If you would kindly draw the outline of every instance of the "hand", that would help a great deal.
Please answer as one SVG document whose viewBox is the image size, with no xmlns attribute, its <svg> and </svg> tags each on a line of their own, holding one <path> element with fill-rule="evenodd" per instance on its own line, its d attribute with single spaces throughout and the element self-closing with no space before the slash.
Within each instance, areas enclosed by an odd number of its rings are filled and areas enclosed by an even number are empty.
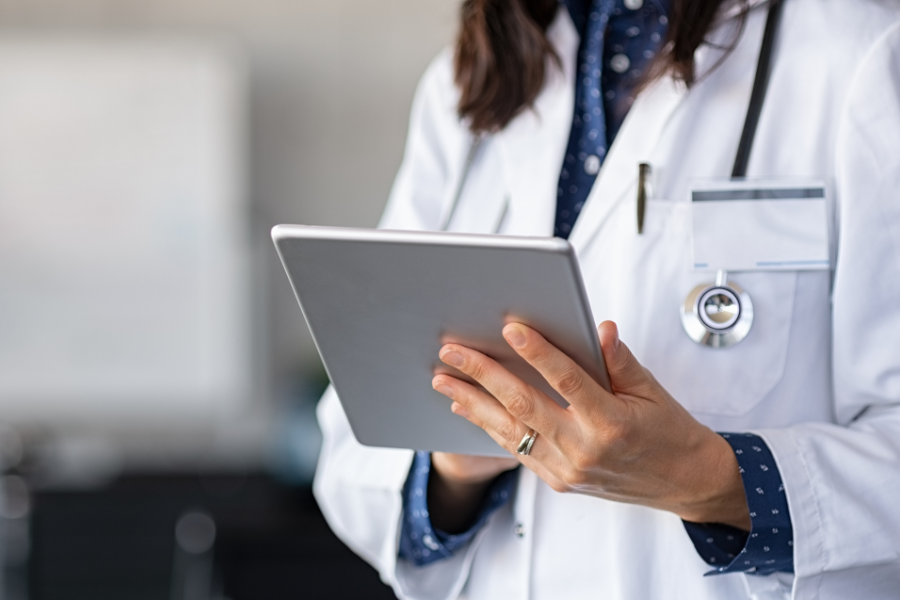
<svg viewBox="0 0 900 600">
<path fill-rule="evenodd" d="M 502 473 L 519 466 L 519 462 L 512 458 L 483 457 L 434 452 L 431 456 L 432 466 L 428 488 L 428 504 L 432 525 L 446 533 L 460 533 L 466 530 L 476 517 L 485 493 L 493 480 Z"/>
<path fill-rule="evenodd" d="M 439 353 L 442 361 L 476 380 L 484 390 L 446 374 L 435 376 L 432 387 L 453 400 L 452 410 L 483 428 L 495 440 L 558 492 L 573 492 L 670 511 L 688 521 L 724 523 L 749 531 L 750 519 L 738 466 L 729 444 L 722 437 L 700 423 L 676 402 L 620 341 L 615 323 L 606 321 L 598 329 L 600 344 L 613 387 L 613 394 L 606 391 L 568 357 L 529 327 L 515 323 L 507 325 L 502 332 L 509 345 L 538 371 L 571 405 L 564 409 L 546 395 L 517 378 L 486 355 L 456 344 L 446 344 Z M 539 434 L 529 457 L 515 454 L 515 448 L 531 428 Z"/>
</svg>

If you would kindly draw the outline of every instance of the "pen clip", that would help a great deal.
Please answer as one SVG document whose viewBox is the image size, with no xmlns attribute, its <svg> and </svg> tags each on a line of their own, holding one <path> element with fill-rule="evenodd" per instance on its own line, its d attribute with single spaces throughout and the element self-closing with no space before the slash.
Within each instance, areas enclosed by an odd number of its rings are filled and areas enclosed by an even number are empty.
<svg viewBox="0 0 900 600">
<path fill-rule="evenodd" d="M 646 208 L 646 203 L 650 193 L 649 188 L 650 184 L 649 180 L 652 173 L 652 166 L 648 163 L 639 163 L 638 191 L 637 192 L 637 231 L 640 236 L 643 232 Z"/>
</svg>

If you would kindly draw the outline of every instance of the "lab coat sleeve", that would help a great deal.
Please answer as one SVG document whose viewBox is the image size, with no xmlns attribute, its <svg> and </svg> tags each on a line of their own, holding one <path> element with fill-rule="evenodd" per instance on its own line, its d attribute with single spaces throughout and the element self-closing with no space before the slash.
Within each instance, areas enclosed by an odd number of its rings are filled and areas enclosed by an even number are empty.
<svg viewBox="0 0 900 600">
<path fill-rule="evenodd" d="M 323 433 L 323 442 L 314 483 L 314 493 L 325 518 L 338 537 L 363 558 L 378 569 L 383 580 L 390 585 L 394 582 L 392 574 L 396 560 L 402 502 L 400 493 L 408 473 L 413 456 L 413 451 L 364 447 L 356 441 L 333 387 L 329 387 L 318 406 L 318 420 Z"/>
<path fill-rule="evenodd" d="M 324 439 L 314 483 L 315 496 L 327 521 L 339 538 L 378 570 L 383 581 L 392 586 L 402 600 L 447 600 L 458 597 L 467 579 L 469 567 L 483 531 L 450 558 L 432 565 L 417 567 L 404 560 L 398 560 L 403 488 L 413 459 L 413 451 L 365 447 L 357 442 L 335 391 L 330 387 L 319 403 L 318 416 Z M 424 75 L 414 98 L 409 132 L 403 160 L 379 227 L 393 229 L 436 229 L 439 225 L 444 203 L 452 194 L 448 190 L 459 173 L 468 145 L 464 128 L 460 128 L 455 110 L 456 94 L 452 79 L 451 54 L 445 51 L 432 64 Z"/>
<path fill-rule="evenodd" d="M 486 527 L 482 528 L 468 545 L 445 560 L 425 566 L 416 566 L 412 562 L 398 559 L 399 549 L 400 521 L 402 517 L 402 492 L 414 455 L 413 451 L 365 447 L 357 442 L 333 388 L 329 387 L 319 404 L 318 417 L 324 440 L 314 483 L 315 496 L 328 523 L 338 537 L 354 551 L 378 570 L 382 580 L 393 587 L 400 600 L 451 600 L 458 598 L 465 584 L 479 542 L 494 519 L 490 518 Z"/>
<path fill-rule="evenodd" d="M 836 424 L 810 423 L 783 429 L 758 431 L 773 451 L 784 479 L 794 527 L 795 578 L 792 591 L 795 599 L 836 600 L 850 598 L 885 599 L 900 595 L 900 409 L 900 162 L 900 26 L 894 25 L 873 47 L 855 75 L 839 128 L 835 170 L 836 184 L 838 251 L 833 287 L 833 369 Z"/>
<path fill-rule="evenodd" d="M 379 226 L 386 229 L 434 230 L 439 228 L 444 212 L 448 207 L 461 172 L 472 137 L 460 125 L 456 110 L 458 92 L 453 81 L 452 68 L 452 55 L 449 48 L 436 58 L 424 75 L 414 98 L 404 156 Z"/>
</svg>

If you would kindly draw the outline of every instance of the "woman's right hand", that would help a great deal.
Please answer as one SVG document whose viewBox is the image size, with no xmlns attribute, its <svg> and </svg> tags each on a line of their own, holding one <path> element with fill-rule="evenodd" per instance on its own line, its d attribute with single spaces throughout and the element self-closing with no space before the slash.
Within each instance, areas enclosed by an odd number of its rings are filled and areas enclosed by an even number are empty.
<svg viewBox="0 0 900 600">
<path fill-rule="evenodd" d="M 470 527 L 477 516 L 487 489 L 496 477 L 504 472 L 519 466 L 519 461 L 514 458 L 505 458 L 474 456 L 436 452 L 431 455 L 432 471 L 429 478 L 428 493 L 428 502 L 430 517 L 434 527 L 444 532 L 453 534 L 463 532 Z"/>
</svg>

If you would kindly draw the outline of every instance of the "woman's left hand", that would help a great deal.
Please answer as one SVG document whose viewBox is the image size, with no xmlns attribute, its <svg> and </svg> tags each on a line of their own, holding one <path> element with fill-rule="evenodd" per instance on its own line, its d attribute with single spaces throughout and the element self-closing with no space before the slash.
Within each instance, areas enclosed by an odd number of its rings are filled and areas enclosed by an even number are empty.
<svg viewBox="0 0 900 600">
<path fill-rule="evenodd" d="M 571 406 L 563 408 L 545 394 L 528 385 L 482 353 L 456 344 L 446 344 L 439 353 L 442 361 L 478 381 L 484 390 L 445 374 L 434 376 L 432 387 L 453 400 L 452 410 L 480 427 L 558 492 L 573 492 L 670 511 L 688 521 L 724 523 L 749 531 L 750 518 L 739 468 L 730 445 L 723 438 L 694 419 L 654 378 L 619 340 L 615 323 L 607 321 L 598 326 L 601 347 L 614 392 L 607 392 L 568 357 L 533 330 L 515 322 L 504 327 L 503 335 L 512 348 L 538 371 Z M 515 454 L 517 446 L 531 428 L 539 434 L 529 456 Z"/>
</svg>

